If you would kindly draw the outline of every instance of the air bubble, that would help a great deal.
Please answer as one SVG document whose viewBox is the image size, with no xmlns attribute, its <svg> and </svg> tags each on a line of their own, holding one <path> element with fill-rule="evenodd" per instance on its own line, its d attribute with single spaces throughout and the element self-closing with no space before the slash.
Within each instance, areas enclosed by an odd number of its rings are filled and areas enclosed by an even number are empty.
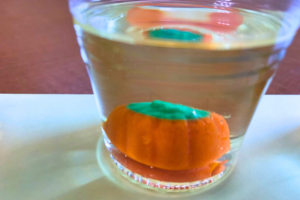
<svg viewBox="0 0 300 200">
<path fill-rule="evenodd" d="M 223 113 L 222 116 L 226 119 L 231 118 L 231 114 L 229 113 Z"/>
</svg>

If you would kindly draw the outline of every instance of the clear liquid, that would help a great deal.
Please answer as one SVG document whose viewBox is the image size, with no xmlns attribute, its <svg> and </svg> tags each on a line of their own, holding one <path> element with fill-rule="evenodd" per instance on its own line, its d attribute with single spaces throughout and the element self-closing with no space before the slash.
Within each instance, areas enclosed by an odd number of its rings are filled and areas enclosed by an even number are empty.
<svg viewBox="0 0 300 200">
<path fill-rule="evenodd" d="M 157 99 L 215 112 L 224 116 L 229 126 L 231 139 L 231 151 L 223 156 L 229 161 L 226 165 L 227 169 L 233 165 L 239 148 L 260 98 L 271 80 L 292 38 L 285 30 L 280 19 L 273 14 L 269 14 L 247 10 L 209 7 L 196 7 L 184 1 L 186 5 L 154 4 L 152 0 L 152 5 L 141 5 L 137 2 L 132 3 L 102 4 L 98 2 L 92 3 L 85 3 L 73 8 L 74 24 L 81 50 L 82 57 L 87 67 L 103 122 L 116 106 L 136 102 L 150 102 Z M 165 30 L 176 29 L 198 35 L 201 39 L 183 40 L 169 37 L 155 38 L 149 36 L 149 31 Z M 166 13 L 162 16 L 156 17 L 155 22 L 145 16 L 129 18 L 129 12 L 136 8 L 151 9 L 154 13 Z M 218 13 L 214 19 L 210 18 L 211 13 Z M 142 15 L 137 11 L 137 15 Z"/>
</svg>

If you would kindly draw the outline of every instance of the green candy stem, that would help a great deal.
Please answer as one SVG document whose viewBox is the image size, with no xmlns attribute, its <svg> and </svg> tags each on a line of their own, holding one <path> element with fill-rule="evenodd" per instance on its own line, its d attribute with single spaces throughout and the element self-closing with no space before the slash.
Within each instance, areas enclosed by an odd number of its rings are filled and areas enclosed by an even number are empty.
<svg viewBox="0 0 300 200">
<path fill-rule="evenodd" d="M 156 30 L 152 30 L 148 31 L 148 36 L 151 38 L 162 39 L 175 40 L 188 42 L 191 41 L 195 41 L 197 42 L 203 39 L 203 37 L 201 34 L 197 34 L 192 32 L 180 30 L 172 29 L 154 29 Z"/>
<path fill-rule="evenodd" d="M 209 116 L 211 112 L 200 110 L 194 109 L 183 105 L 166 102 L 158 100 L 154 100 L 156 101 L 150 102 L 132 103 L 127 106 L 127 108 L 135 112 L 162 119 L 175 120 L 188 120 L 204 118 Z"/>
</svg>

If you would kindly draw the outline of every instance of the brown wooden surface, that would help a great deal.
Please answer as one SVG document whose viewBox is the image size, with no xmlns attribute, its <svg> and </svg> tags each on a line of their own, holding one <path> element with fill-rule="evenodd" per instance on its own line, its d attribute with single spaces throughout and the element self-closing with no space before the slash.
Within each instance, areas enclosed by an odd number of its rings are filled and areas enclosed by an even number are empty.
<svg viewBox="0 0 300 200">
<path fill-rule="evenodd" d="M 0 93 L 24 93 L 57 94 L 90 94 L 92 92 L 88 76 L 83 63 L 81 60 L 75 34 L 72 25 L 72 20 L 68 10 L 68 0 L 0 0 Z M 282 64 L 268 91 L 268 94 L 300 94 L 300 32 L 290 48 L 285 59 Z"/>
</svg>

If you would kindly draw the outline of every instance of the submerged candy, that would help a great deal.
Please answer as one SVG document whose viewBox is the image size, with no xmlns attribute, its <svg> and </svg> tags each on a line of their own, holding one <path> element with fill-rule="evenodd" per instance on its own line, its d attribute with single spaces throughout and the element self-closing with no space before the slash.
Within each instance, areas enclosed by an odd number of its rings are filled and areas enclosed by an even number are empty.
<svg viewBox="0 0 300 200">
<path fill-rule="evenodd" d="M 118 106 L 112 111 L 103 125 L 103 129 L 113 145 L 120 151 L 132 159 L 140 163 L 162 169 L 171 170 L 188 170 L 206 166 L 214 162 L 230 150 L 229 128 L 224 118 L 218 114 L 191 108 L 186 106 L 159 101 L 152 102 L 136 103 L 133 104 Z"/>
<path fill-rule="evenodd" d="M 133 111 L 143 114 L 162 119 L 177 120 L 197 119 L 202 118 L 209 116 L 210 112 L 191 108 L 183 105 L 177 104 L 173 104 L 171 103 L 158 100 L 156 100 L 152 102 L 134 103 L 128 105 L 127 108 Z"/>
</svg>

